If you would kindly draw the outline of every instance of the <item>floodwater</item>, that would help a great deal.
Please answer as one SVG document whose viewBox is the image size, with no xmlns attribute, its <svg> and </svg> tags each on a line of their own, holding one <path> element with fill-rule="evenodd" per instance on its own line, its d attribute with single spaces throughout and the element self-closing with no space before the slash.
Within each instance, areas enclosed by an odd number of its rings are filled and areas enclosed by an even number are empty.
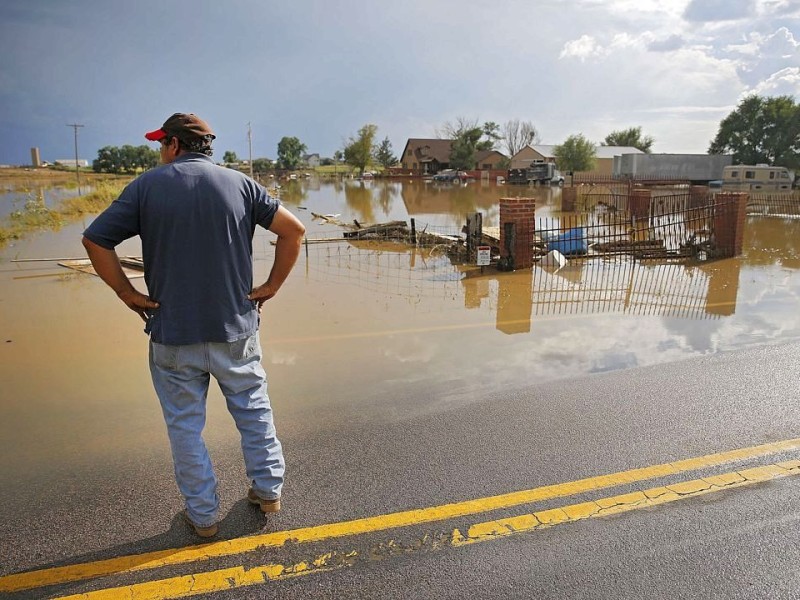
<svg viewBox="0 0 800 600">
<path fill-rule="evenodd" d="M 302 422 L 303 415 L 334 414 L 339 406 L 361 407 L 388 420 L 411 419 L 466 403 L 464 391 L 503 390 L 546 381 L 656 364 L 800 338 L 800 220 L 747 217 L 743 257 L 694 265 L 575 260 L 555 273 L 539 267 L 511 274 L 469 265 L 455 265 L 437 248 L 414 249 L 400 244 L 333 241 L 308 244 L 281 293 L 264 307 L 261 333 L 271 393 L 278 417 Z M 50 262 L 10 262 L 14 259 L 83 257 L 80 237 L 91 217 L 58 230 L 37 234 L 0 249 L 0 407 L 0 454 L 15 459 L 4 461 L 1 481 L 45 480 L 57 474 L 97 472 L 106 461 L 137 461 L 153 452 L 164 453 L 164 428 L 147 369 L 147 340 L 138 317 L 124 307 L 97 277 L 68 270 Z M 536 194 L 538 215 L 559 215 L 560 189 L 523 189 L 478 182 L 456 187 L 419 182 L 320 182 L 309 180 L 287 183 L 280 192 L 286 206 L 307 224 L 309 240 L 341 237 L 342 227 L 311 216 L 315 213 L 364 224 L 414 218 L 417 230 L 459 233 L 467 215 L 481 211 L 485 225 L 497 226 L 499 197 Z M 239 443 L 217 389 L 211 389 L 207 438 Z M 254 241 L 256 280 L 265 281 L 273 257 L 272 234 L 260 230 Z M 400 390 L 409 399 L 403 406 L 383 405 L 387 392 Z M 130 240 L 120 247 L 120 254 L 139 255 L 139 240 Z"/>
<path fill-rule="evenodd" d="M 64 199 L 77 196 L 81 193 L 85 194 L 91 191 L 91 187 L 83 184 L 80 189 L 76 186 L 70 187 L 48 183 L 29 182 L 22 185 L 10 182 L 0 186 L 0 219 L 6 219 L 12 212 L 25 210 L 26 205 L 33 203 L 52 209 L 59 202 Z"/>
</svg>

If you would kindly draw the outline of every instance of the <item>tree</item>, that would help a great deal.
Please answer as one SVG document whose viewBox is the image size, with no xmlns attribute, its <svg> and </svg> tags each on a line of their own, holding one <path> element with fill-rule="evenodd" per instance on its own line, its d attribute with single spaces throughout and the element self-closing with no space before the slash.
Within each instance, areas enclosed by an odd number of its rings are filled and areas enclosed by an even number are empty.
<svg viewBox="0 0 800 600">
<path fill-rule="evenodd" d="M 258 173 L 265 173 L 273 168 L 273 164 L 271 160 L 267 158 L 257 158 L 252 161 L 253 172 Z"/>
<path fill-rule="evenodd" d="M 607 135 L 602 145 L 609 146 L 623 146 L 634 147 L 646 153 L 651 153 L 651 148 L 655 140 L 652 136 L 642 136 L 642 127 L 633 127 L 623 130 L 613 131 Z"/>
<path fill-rule="evenodd" d="M 792 96 L 784 96 L 764 98 L 754 94 L 743 99 L 734 111 L 721 121 L 717 135 L 710 145 L 709 154 L 732 153 L 734 164 L 748 164 L 752 165 L 763 163 L 795 169 L 800 168 L 800 105 L 796 104 Z"/>
<path fill-rule="evenodd" d="M 393 155 L 391 143 L 387 135 L 381 143 L 378 148 L 375 155 L 377 162 L 385 168 L 395 165 L 398 161 L 397 157 Z"/>
<path fill-rule="evenodd" d="M 238 158 L 235 152 L 233 151 L 226 151 L 223 156 L 223 162 L 226 163 L 236 163 L 238 162 Z"/>
<path fill-rule="evenodd" d="M 456 135 L 451 147 L 450 162 L 451 168 L 462 170 L 472 170 L 475 166 L 475 154 L 478 149 L 479 140 L 483 135 L 483 129 L 476 127 L 463 130 Z"/>
<path fill-rule="evenodd" d="M 146 145 L 142 145 L 135 147 L 131 145 L 125 145 L 121 147 L 106 146 L 98 150 L 98 157 L 93 162 L 92 167 L 95 172 L 105 172 L 117 174 L 124 173 L 133 173 L 151 168 L 157 165 L 160 159 L 159 153 Z"/>
<path fill-rule="evenodd" d="M 464 117 L 457 117 L 455 124 L 446 122 L 441 129 L 436 131 L 437 136 L 452 140 L 450 159 L 450 167 L 456 169 L 470 170 L 475 168 L 475 152 L 481 150 L 492 150 L 502 137 L 499 132 L 499 125 L 493 122 L 487 122 L 479 127 L 477 119 L 468 119 Z"/>
<path fill-rule="evenodd" d="M 585 171 L 589 171 L 594 168 L 596 155 L 596 146 L 581 134 L 577 134 L 568 137 L 563 144 L 555 146 L 553 150 L 557 165 L 560 170 L 566 172 Z"/>
<path fill-rule="evenodd" d="M 522 122 L 518 119 L 512 119 L 503 124 L 502 131 L 502 136 L 509 157 L 513 157 L 523 148 L 527 145 L 538 143 L 538 133 L 533 124 L 529 121 Z"/>
<path fill-rule="evenodd" d="M 489 122 L 485 122 L 482 128 L 482 132 L 484 139 L 480 140 L 476 146 L 476 150 L 494 150 L 498 141 L 502 139 L 502 135 L 500 133 L 500 126 L 496 123 L 491 121 Z"/>
<path fill-rule="evenodd" d="M 122 169 L 121 166 L 122 162 L 119 152 L 119 148 L 111 146 L 106 146 L 99 149 L 97 158 L 93 162 L 93 170 L 99 173 L 103 172 L 112 173 L 120 173 Z"/>
<path fill-rule="evenodd" d="M 146 145 L 141 145 L 135 148 L 136 157 L 135 162 L 138 168 L 145 170 L 153 168 L 159 164 L 160 160 L 160 156 L 159 152 Z"/>
<path fill-rule="evenodd" d="M 299 139 L 295 137 L 289 137 L 285 136 L 279 141 L 277 151 L 277 161 L 281 168 L 289 170 L 293 170 L 297 168 L 301 162 L 303 156 L 307 149 L 306 145 L 301 143 Z"/>
<path fill-rule="evenodd" d="M 350 137 L 349 143 L 344 146 L 344 160 L 349 164 L 359 169 L 361 175 L 367 166 L 372 163 L 373 153 L 373 143 L 377 130 L 377 126 L 373 124 L 367 124 L 360 128 L 356 137 Z"/>
</svg>

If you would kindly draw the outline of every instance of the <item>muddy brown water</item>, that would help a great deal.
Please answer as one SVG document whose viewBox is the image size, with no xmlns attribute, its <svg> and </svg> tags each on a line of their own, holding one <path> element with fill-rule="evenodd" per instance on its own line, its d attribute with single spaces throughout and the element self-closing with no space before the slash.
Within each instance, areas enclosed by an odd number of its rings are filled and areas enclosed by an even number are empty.
<svg viewBox="0 0 800 600">
<path fill-rule="evenodd" d="M 290 418 L 334 411 L 337 406 L 379 408 L 387 391 L 409 393 L 409 402 L 402 410 L 388 406 L 382 419 L 409 419 L 465 403 L 462 390 L 501 390 L 546 381 L 678 360 L 800 338 L 800 220 L 748 217 L 743 257 L 700 264 L 636 264 L 625 261 L 574 261 L 555 273 L 536 266 L 526 272 L 502 273 L 469 265 L 455 265 L 441 252 L 392 244 L 333 242 L 308 245 L 281 293 L 264 308 L 261 333 L 271 393 L 278 414 Z M 43 481 L 52 473 L 97 471 L 111 457 L 132 461 L 165 451 L 165 434 L 146 365 L 147 340 L 137 316 L 125 308 L 98 278 L 65 269 L 51 262 L 15 263 L 11 259 L 83 256 L 80 236 L 90 217 L 59 230 L 35 234 L 0 249 L 0 452 L 5 457 L 1 481 L 35 477 Z M 476 182 L 457 187 L 418 183 L 298 181 L 280 190 L 286 206 L 306 223 L 309 238 L 340 237 L 341 227 L 312 218 L 311 212 L 367 223 L 414 218 L 418 230 L 458 233 L 468 213 L 483 212 L 485 225 L 497 225 L 499 197 L 533 193 L 537 198 L 537 214 L 559 216 L 560 189 L 523 190 Z M 207 438 L 212 442 L 239 443 L 217 388 L 211 387 Z M 261 231 L 254 240 L 256 280 L 265 280 L 273 256 L 272 235 Z M 119 254 L 139 255 L 139 240 L 127 241 Z"/>
</svg>

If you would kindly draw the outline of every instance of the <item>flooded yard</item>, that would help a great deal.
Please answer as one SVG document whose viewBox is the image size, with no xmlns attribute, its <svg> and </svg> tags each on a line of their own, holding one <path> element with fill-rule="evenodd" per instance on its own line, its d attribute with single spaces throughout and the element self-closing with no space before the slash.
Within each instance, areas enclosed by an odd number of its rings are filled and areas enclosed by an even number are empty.
<svg viewBox="0 0 800 600">
<path fill-rule="evenodd" d="M 311 427 L 304 415 L 336 415 L 341 408 L 396 422 L 464 403 L 462 391 L 511 389 L 540 382 L 645 366 L 800 338 L 800 219 L 748 217 L 742 257 L 699 263 L 612 260 L 572 261 L 557 272 L 540 267 L 509 273 L 452 262 L 444 251 L 389 242 L 335 241 L 308 244 L 280 294 L 265 305 L 261 330 L 264 359 L 280 427 Z M 147 340 L 138 317 L 122 305 L 99 278 L 60 267 L 54 262 L 11 262 L 18 259 L 83 257 L 80 235 L 92 216 L 58 230 L 36 233 L 0 249 L 0 333 L 3 418 L 0 422 L 0 452 L 17 460 L 4 462 L 2 480 L 32 483 L 88 473 L 145 455 L 165 453 L 166 435 L 147 369 Z M 485 225 L 498 227 L 500 197 L 536 194 L 537 215 L 559 216 L 560 188 L 514 188 L 476 182 L 457 187 L 420 182 L 331 182 L 308 180 L 287 183 L 280 191 L 284 204 L 306 224 L 309 239 L 341 238 L 343 228 L 311 214 L 326 215 L 343 223 L 376 223 L 414 218 L 417 230 L 459 233 L 467 215 L 481 211 Z M 208 438 L 214 443 L 239 444 L 218 390 L 213 386 L 209 406 Z M 273 257 L 272 234 L 259 230 L 254 241 L 256 280 L 265 280 Z M 401 406 L 385 404 L 386 391 L 402 390 L 407 401 Z M 140 255 L 137 239 L 124 243 L 119 254 Z"/>
</svg>

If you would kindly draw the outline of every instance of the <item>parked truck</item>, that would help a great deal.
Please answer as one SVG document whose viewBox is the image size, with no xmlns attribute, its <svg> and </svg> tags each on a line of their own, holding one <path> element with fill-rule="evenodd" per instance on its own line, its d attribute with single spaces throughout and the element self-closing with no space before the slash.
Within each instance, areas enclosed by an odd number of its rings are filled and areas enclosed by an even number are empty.
<svg viewBox="0 0 800 600">
<path fill-rule="evenodd" d="M 564 178 L 553 163 L 544 162 L 546 163 L 533 163 L 525 169 L 509 169 L 507 182 L 514 184 L 530 184 L 534 183 L 541 184 L 552 184 L 563 185 Z"/>
</svg>

